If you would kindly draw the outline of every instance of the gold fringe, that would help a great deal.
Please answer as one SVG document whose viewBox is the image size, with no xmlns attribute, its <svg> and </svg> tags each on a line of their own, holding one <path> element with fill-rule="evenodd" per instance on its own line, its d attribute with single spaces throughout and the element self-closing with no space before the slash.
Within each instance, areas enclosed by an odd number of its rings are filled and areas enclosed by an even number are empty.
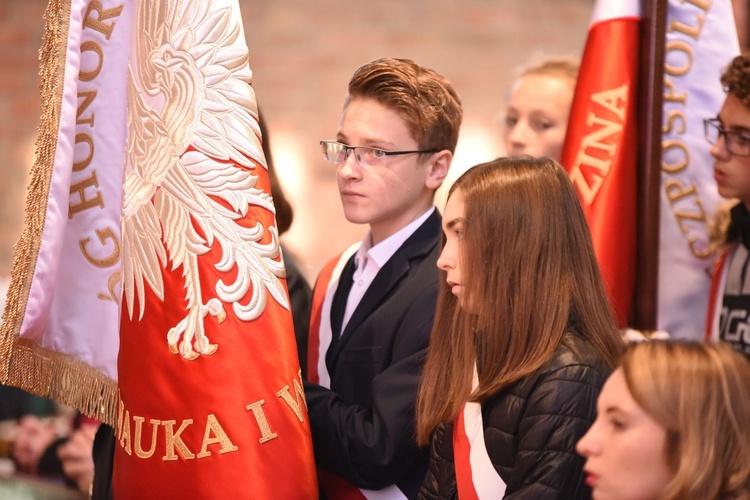
<svg viewBox="0 0 750 500">
<path fill-rule="evenodd" d="M 36 143 L 36 158 L 32 169 L 26 204 L 24 229 L 15 247 L 11 273 L 11 283 L 7 294 L 6 305 L 0 330 L 0 383 L 11 384 L 41 396 L 48 396 L 73 407 L 87 415 L 112 425 L 116 422 L 117 386 L 115 381 L 78 360 L 66 355 L 40 348 L 33 343 L 19 337 L 38 256 L 44 227 L 58 135 L 62 103 L 71 4 L 70 0 L 50 0 L 44 16 L 47 21 L 42 45 L 39 53 L 41 118 Z"/>
<path fill-rule="evenodd" d="M 9 384 L 39 395 L 51 397 L 76 409 L 86 415 L 104 422 L 114 427 L 116 423 L 118 394 L 116 381 L 96 370 L 82 361 L 61 353 L 41 348 L 28 339 L 17 339 L 13 346 Z"/>
</svg>

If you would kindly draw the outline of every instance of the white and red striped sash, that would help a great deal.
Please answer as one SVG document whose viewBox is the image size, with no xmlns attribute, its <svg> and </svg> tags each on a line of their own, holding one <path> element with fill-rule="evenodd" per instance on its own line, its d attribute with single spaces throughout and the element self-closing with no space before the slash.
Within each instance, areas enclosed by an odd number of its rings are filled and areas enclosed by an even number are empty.
<svg viewBox="0 0 750 500">
<path fill-rule="evenodd" d="M 337 288 L 341 274 L 348 260 L 358 249 L 359 243 L 346 249 L 340 256 L 329 261 L 320 272 L 313 294 L 311 309 L 311 319 L 309 328 L 307 362 L 307 380 L 330 389 L 330 378 L 325 361 L 325 356 L 332 341 L 331 310 L 334 295 Z"/>
<path fill-rule="evenodd" d="M 502 498 L 505 493 L 506 485 L 494 467 L 487 451 L 484 439 L 484 429 L 480 403 L 468 401 L 453 423 L 453 434 L 454 458 L 458 492 L 458 497 L 462 500 L 482 500 Z M 478 385 L 478 375 L 475 365 L 472 383 L 472 392 Z"/>
<path fill-rule="evenodd" d="M 330 389 L 330 376 L 326 364 L 326 354 L 332 342 L 331 309 L 334 295 L 344 268 L 349 259 L 359 249 L 360 243 L 356 243 L 344 251 L 339 257 L 328 262 L 319 275 L 314 291 L 311 309 L 311 317 L 308 342 L 307 380 Z M 357 488 L 345 480 L 326 471 L 318 469 L 318 479 L 321 488 L 330 500 L 405 500 L 406 497 L 395 484 L 380 490 L 369 490 Z"/>
<path fill-rule="evenodd" d="M 705 338 L 706 341 L 715 341 L 719 339 L 719 327 L 723 298 L 729 267 L 728 263 L 735 251 L 736 247 L 722 253 L 717 260 L 714 270 L 713 278 L 710 290 L 708 308 L 706 319 Z"/>
</svg>

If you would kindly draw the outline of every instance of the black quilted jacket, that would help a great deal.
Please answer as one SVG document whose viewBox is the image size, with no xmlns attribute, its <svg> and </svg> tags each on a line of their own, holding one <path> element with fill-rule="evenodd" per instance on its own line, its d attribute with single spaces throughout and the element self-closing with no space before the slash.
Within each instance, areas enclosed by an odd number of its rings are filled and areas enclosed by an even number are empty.
<svg viewBox="0 0 750 500">
<path fill-rule="evenodd" d="M 610 370 L 592 347 L 578 336 L 569 334 L 548 363 L 531 375 L 515 383 L 482 405 L 485 441 L 491 461 L 506 485 L 505 498 L 554 499 L 586 499 L 591 497 L 590 489 L 583 482 L 583 459 L 575 451 L 575 444 L 583 436 L 595 419 L 597 397 Z M 446 499 L 457 498 L 452 439 L 453 425 L 447 423 L 436 430 L 432 438 L 429 471 L 419 495 L 420 499 Z"/>
</svg>

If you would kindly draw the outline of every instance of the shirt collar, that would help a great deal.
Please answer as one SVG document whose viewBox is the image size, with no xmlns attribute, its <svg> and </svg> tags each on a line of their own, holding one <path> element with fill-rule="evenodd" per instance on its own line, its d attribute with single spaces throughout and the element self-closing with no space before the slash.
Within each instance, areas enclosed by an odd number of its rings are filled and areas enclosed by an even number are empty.
<svg viewBox="0 0 750 500">
<path fill-rule="evenodd" d="M 380 269 L 390 259 L 403 244 L 424 222 L 435 210 L 434 204 L 428 210 L 411 222 L 395 233 L 374 246 L 372 246 L 372 237 L 371 232 L 368 232 L 359 248 L 355 257 L 355 265 L 359 271 L 366 258 L 371 259 Z"/>
</svg>

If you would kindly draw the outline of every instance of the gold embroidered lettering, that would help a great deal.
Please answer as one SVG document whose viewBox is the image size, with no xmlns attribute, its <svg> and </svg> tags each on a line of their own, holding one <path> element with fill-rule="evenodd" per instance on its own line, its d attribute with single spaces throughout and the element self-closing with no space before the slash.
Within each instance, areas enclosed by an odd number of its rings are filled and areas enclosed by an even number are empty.
<svg viewBox="0 0 750 500">
<path fill-rule="evenodd" d="M 87 119 L 82 119 L 81 116 L 84 112 L 91 104 L 93 102 L 97 95 L 98 90 L 96 89 L 80 92 L 77 94 L 79 101 L 82 97 L 84 101 L 78 105 L 77 112 L 77 119 L 76 124 L 87 124 L 91 127 L 94 127 L 94 121 L 95 115 L 93 112 Z M 93 151 L 93 144 L 92 149 Z"/>
<path fill-rule="evenodd" d="M 89 134 L 85 133 L 78 133 L 75 137 L 75 145 L 82 143 L 88 144 L 88 153 L 87 157 L 83 160 L 79 161 L 73 163 L 72 169 L 74 172 L 78 172 L 86 168 L 91 162 L 93 158 L 94 152 L 94 145 L 93 138 Z"/>
<path fill-rule="evenodd" d="M 119 442 L 121 447 L 123 448 L 128 455 L 132 455 L 131 448 L 131 440 L 130 421 L 130 417 L 129 412 L 127 409 L 125 412 L 125 420 L 123 424 L 123 428 L 120 440 Z"/>
<path fill-rule="evenodd" d="M 669 139 L 662 142 L 662 168 L 666 173 L 674 174 L 682 171 L 688 166 L 690 159 L 689 152 L 684 142 L 674 139 Z M 682 155 L 682 160 L 674 164 L 670 164 L 664 159 L 668 151 L 674 149 L 681 151 Z"/>
<path fill-rule="evenodd" d="M 83 61 L 83 56 L 84 52 L 94 52 L 98 58 L 97 67 L 90 71 L 85 71 L 82 67 L 79 71 L 78 79 L 85 82 L 89 82 L 95 79 L 98 75 L 102 68 L 103 60 L 103 51 L 101 47 L 98 43 L 91 41 L 86 41 L 81 44 L 80 50 L 81 54 L 81 60 Z M 83 62 L 80 65 L 83 66 Z"/>
<path fill-rule="evenodd" d="M 586 155 L 582 150 L 577 153 L 576 161 L 569 175 L 570 178 L 574 185 L 581 194 L 586 205 L 591 205 L 603 183 L 604 179 L 601 175 L 594 175 L 591 182 L 587 181 L 582 172 L 581 165 L 596 166 L 599 170 L 604 171 L 608 170 L 612 161 L 605 161 Z"/>
<path fill-rule="evenodd" d="M 182 421 L 181 425 L 176 433 L 173 432 L 173 427 L 177 420 L 168 420 L 162 422 L 165 428 L 166 446 L 166 453 L 162 460 L 169 461 L 177 460 L 178 458 L 175 452 L 175 448 L 179 451 L 181 456 L 185 459 L 194 459 L 195 455 L 190 451 L 180 437 L 181 433 L 187 428 L 187 426 L 193 423 L 193 419 L 187 419 Z"/>
<path fill-rule="evenodd" d="M 695 183 L 693 183 L 687 188 L 681 183 L 679 179 L 673 179 L 669 178 L 665 184 L 665 191 L 670 204 L 673 205 L 677 202 L 688 196 L 697 196 L 697 189 Z"/>
<path fill-rule="evenodd" d="M 96 175 L 96 171 L 92 171 L 91 175 L 86 179 L 71 186 L 70 191 L 71 196 L 77 191 L 81 200 L 75 204 L 69 204 L 69 218 L 72 218 L 76 214 L 96 206 L 103 208 L 104 204 L 101 193 L 97 189 L 96 196 L 90 199 L 87 198 L 85 192 L 86 188 L 95 187 L 99 187 Z"/>
<path fill-rule="evenodd" d="M 688 228 L 684 224 L 685 221 L 696 221 L 705 224 L 707 221 L 704 208 L 700 200 L 696 197 L 693 204 L 697 207 L 697 212 L 693 212 L 684 210 L 674 210 L 674 214 L 678 222 L 678 224 L 682 232 L 686 234 L 688 233 Z"/>
<path fill-rule="evenodd" d="M 611 137 L 621 132 L 623 128 L 622 124 L 599 118 L 591 112 L 586 122 L 588 126 L 603 125 L 600 129 L 585 136 L 582 141 L 582 149 L 594 148 L 606 151 L 610 157 L 614 155 L 616 150 L 616 143 L 604 143 L 603 140 Z M 607 170 L 610 167 L 608 163 Z"/>
<path fill-rule="evenodd" d="M 107 287 L 109 295 L 100 292 L 96 294 L 98 298 L 102 300 L 112 301 L 118 304 L 120 303 L 119 298 L 119 293 L 117 293 L 116 286 L 121 280 L 121 270 L 117 270 L 112 273 L 108 279 Z"/>
<path fill-rule="evenodd" d="M 665 185 L 665 192 L 670 203 L 673 207 L 677 202 L 685 200 L 691 201 L 696 210 L 693 211 L 680 209 L 673 210 L 674 215 L 680 229 L 683 234 L 688 234 L 690 229 L 686 224 L 687 221 L 693 221 L 698 222 L 705 227 L 708 223 L 705 209 L 698 195 L 697 185 L 693 182 L 688 186 L 683 185 L 679 179 L 668 179 Z M 688 243 L 692 254 L 698 258 L 706 258 L 711 254 L 708 247 L 701 249 L 697 248 L 698 239 L 695 235 L 691 235 L 688 239 Z"/>
<path fill-rule="evenodd" d="M 605 119 L 592 112 L 587 116 L 587 125 L 590 127 L 599 126 L 584 137 L 569 175 L 580 195 L 584 204 L 589 205 L 593 202 L 609 171 L 617 146 L 615 142 L 604 142 L 610 138 L 621 133 L 623 129 L 622 123 Z M 592 102 L 614 114 L 620 120 L 624 119 L 627 102 L 628 85 L 624 85 L 617 88 L 604 91 L 591 95 Z M 602 158 L 591 155 L 592 149 L 597 149 L 604 152 L 606 156 Z M 586 176 L 582 167 L 595 170 Z"/>
<path fill-rule="evenodd" d="M 88 6 L 85 13 L 83 26 L 86 28 L 91 28 L 105 35 L 106 39 L 109 40 L 116 23 L 113 22 L 108 24 L 103 22 L 120 15 L 123 9 L 123 5 L 121 5 L 104 10 L 101 2 L 97 0 L 93 0 Z M 96 19 L 91 16 L 93 10 L 98 14 Z"/>
<path fill-rule="evenodd" d="M 665 77 L 664 86 L 664 93 L 663 97 L 664 101 L 669 102 L 674 102 L 686 105 L 687 96 L 687 92 L 677 93 L 674 92 L 675 88 L 674 82 L 668 78 Z"/>
<path fill-rule="evenodd" d="M 699 222 L 705 227 L 708 223 L 706 212 L 698 194 L 697 186 L 693 181 L 689 186 L 685 186 L 677 179 L 668 179 L 665 185 L 665 191 L 669 200 L 671 205 L 687 198 L 691 200 L 693 205 L 697 208 L 697 212 L 693 212 L 681 210 L 674 210 L 673 212 L 682 233 L 687 235 L 689 228 L 684 224 L 684 220 L 690 220 Z M 703 259 L 709 257 L 711 253 L 710 248 L 707 246 L 701 249 L 696 245 L 699 241 L 698 237 L 694 235 L 690 235 L 688 239 L 688 244 L 691 252 L 696 258 Z"/>
<path fill-rule="evenodd" d="M 298 399 L 301 398 L 305 404 L 305 408 L 307 411 L 307 404 L 303 384 L 302 370 L 300 369 L 298 372 L 298 376 L 296 380 L 294 380 L 294 385 L 295 391 L 298 395 Z"/>
<path fill-rule="evenodd" d="M 689 148 L 682 140 L 675 138 L 685 133 L 688 127 L 684 109 L 687 107 L 688 91 L 677 92 L 675 81 L 670 77 L 676 77 L 677 82 L 693 68 L 694 50 L 685 40 L 673 40 L 666 43 L 664 90 L 663 103 L 674 103 L 680 108 L 667 111 L 663 132 L 665 136 L 662 145 L 662 171 L 666 174 L 677 176 L 689 170 L 691 158 Z M 693 182 L 676 177 L 667 179 L 664 183 L 664 192 L 672 208 L 672 212 L 681 233 L 687 235 L 687 241 L 690 252 L 696 258 L 705 259 L 710 257 L 711 252 L 699 235 L 705 235 L 708 221 L 700 196 L 697 185 Z M 668 27 L 668 32 L 682 34 L 694 40 L 699 40 L 705 21 L 705 15 L 694 15 L 694 20 L 671 20 Z M 701 0 L 688 0 L 687 2 L 706 12 L 711 3 Z M 701 226 L 695 227 L 696 221 Z M 683 5 L 687 0 L 682 0 Z"/>
<path fill-rule="evenodd" d="M 705 12 L 707 12 L 710 7 L 712 3 L 710 0 L 680 0 L 683 4 L 687 3 L 695 6 L 701 9 Z"/>
<path fill-rule="evenodd" d="M 237 451 L 239 448 L 233 444 L 214 415 L 209 413 L 207 421 L 200 453 L 197 456 L 197 458 L 202 458 L 210 456 L 211 452 L 207 449 L 209 445 L 218 443 L 222 446 L 218 453 L 221 454 Z M 212 432 L 215 437 L 210 437 Z"/>
<path fill-rule="evenodd" d="M 263 399 L 259 401 L 246 406 L 246 410 L 251 410 L 260 429 L 262 436 L 259 442 L 264 443 L 279 436 L 275 433 L 273 433 L 269 425 L 262 407 L 265 402 Z"/>
<path fill-rule="evenodd" d="M 134 441 L 134 445 L 136 456 L 140 458 L 150 458 L 154 453 L 156 448 L 158 428 L 160 421 L 155 419 L 150 419 L 150 423 L 152 427 L 151 440 L 151 446 L 148 451 L 144 451 L 141 444 L 142 442 L 142 428 L 145 418 L 134 416 L 133 419 L 135 422 Z"/>
<path fill-rule="evenodd" d="M 674 133 L 678 134 L 682 134 L 686 132 L 686 118 L 683 112 L 680 110 L 673 109 L 668 111 L 666 119 L 666 124 L 663 128 L 663 133 L 666 134 Z M 681 128 L 678 130 L 674 130 L 675 122 L 679 119 L 681 122 Z"/>
<path fill-rule="evenodd" d="M 668 42 L 666 46 L 665 63 L 665 73 L 671 76 L 684 76 L 689 71 L 692 66 L 693 58 L 693 50 L 687 43 L 681 40 L 673 40 Z M 680 52 L 684 53 L 687 60 L 685 64 L 679 67 L 669 63 L 670 55 L 671 54 L 676 52 Z"/>
<path fill-rule="evenodd" d="M 624 119 L 627 101 L 628 85 L 624 85 L 618 88 L 605 91 L 592 95 L 592 101 L 613 112 L 620 120 Z M 590 116 L 588 120 L 592 120 Z"/>
<path fill-rule="evenodd" d="M 688 26 L 688 25 L 676 20 L 671 20 L 668 30 L 670 32 L 678 32 L 686 35 L 691 37 L 696 40 L 698 40 L 704 24 L 705 20 L 704 16 L 699 15 L 695 18 L 699 21 L 697 26 Z"/>
<path fill-rule="evenodd" d="M 118 395 L 118 402 L 119 400 L 118 408 L 117 431 L 116 435 L 118 442 L 122 436 L 123 420 L 124 408 L 124 404 Z"/>
<path fill-rule="evenodd" d="M 79 246 L 86 260 L 97 267 L 104 268 L 115 265 L 119 261 L 120 255 L 120 245 L 117 236 L 113 230 L 109 228 L 104 229 L 97 229 L 96 231 L 99 241 L 104 248 L 107 240 L 111 240 L 113 243 L 113 248 L 110 254 L 103 258 L 97 258 L 91 255 L 86 248 L 91 238 L 85 238 L 79 241 Z"/>
<path fill-rule="evenodd" d="M 285 386 L 282 390 L 277 393 L 278 397 L 282 398 L 285 403 L 290 407 L 297 417 L 300 422 L 304 422 L 304 417 L 300 402 L 300 398 L 304 403 L 307 409 L 306 402 L 302 388 L 298 382 L 294 379 L 293 383 L 297 397 L 296 399 L 289 393 L 289 385 Z"/>
</svg>

